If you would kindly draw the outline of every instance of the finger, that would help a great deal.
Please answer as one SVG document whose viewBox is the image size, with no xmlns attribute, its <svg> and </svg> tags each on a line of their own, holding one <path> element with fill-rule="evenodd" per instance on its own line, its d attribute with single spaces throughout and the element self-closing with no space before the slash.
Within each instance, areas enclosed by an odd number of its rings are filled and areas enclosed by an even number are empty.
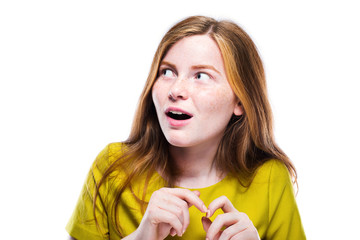
<svg viewBox="0 0 360 240">
<path fill-rule="evenodd" d="M 184 215 L 187 213 L 184 213 L 184 210 L 174 204 L 161 204 L 161 203 L 157 206 L 158 208 L 171 213 L 172 214 L 176 216 L 183 226 L 183 228 L 188 221 L 189 223 L 189 220 L 185 220 L 186 217 Z"/>
<path fill-rule="evenodd" d="M 210 226 L 207 232 L 207 237 L 210 239 L 215 239 L 215 236 L 219 234 L 220 234 L 219 237 L 222 233 L 222 231 L 221 231 L 223 227 L 227 227 L 237 223 L 240 219 L 239 214 L 235 213 L 224 213 L 226 214 L 222 214 L 218 215 Z"/>
<path fill-rule="evenodd" d="M 162 209 L 157 209 L 153 211 L 153 220 L 158 223 L 166 223 L 170 225 L 176 232 L 177 235 L 180 236 L 183 234 L 183 226 L 181 222 L 179 221 L 178 217 L 170 212 L 166 211 Z"/>
<path fill-rule="evenodd" d="M 161 202 L 157 203 L 158 207 L 165 210 L 170 212 L 177 216 L 182 223 L 183 225 L 183 229 L 182 231 L 184 232 L 188 226 L 190 222 L 190 217 L 187 202 L 175 196 L 170 194 L 166 194 L 163 198 Z"/>
<path fill-rule="evenodd" d="M 171 227 L 170 234 L 173 238 L 176 234 L 176 230 L 173 228 L 172 229 Z"/>
<path fill-rule="evenodd" d="M 199 197 L 200 197 L 200 192 L 197 190 L 195 190 L 191 192 L 193 192 L 193 193 Z"/>
<path fill-rule="evenodd" d="M 209 219 L 205 217 L 202 217 L 202 222 L 203 228 L 205 231 L 206 232 L 207 232 L 209 228 L 212 223 L 213 222 Z"/>
<path fill-rule="evenodd" d="M 197 208 L 202 212 L 206 212 L 207 210 L 206 206 L 205 205 L 201 199 L 193 192 L 187 189 L 175 188 L 162 188 L 161 191 L 164 191 L 172 194 L 184 200 L 189 204 L 193 205 Z"/>
<path fill-rule="evenodd" d="M 188 226 L 190 222 L 190 218 L 188 206 L 188 203 L 184 200 L 180 198 L 175 195 L 161 189 L 161 192 L 160 190 L 153 193 L 151 197 L 150 202 L 151 203 L 157 207 L 168 211 L 171 212 L 177 216 L 178 216 L 183 225 L 183 231 L 185 231 Z"/>
<path fill-rule="evenodd" d="M 256 230 L 257 229 L 250 230 L 250 228 L 247 229 L 235 235 L 230 239 L 233 240 L 238 240 L 251 239 L 255 239 L 260 240 L 260 238 Z"/>
<path fill-rule="evenodd" d="M 240 233 L 246 230 L 248 227 L 243 225 L 239 223 L 237 223 L 228 227 L 223 231 L 222 232 L 219 238 L 219 240 L 224 240 L 233 239 L 233 237 L 239 233 Z"/>
<path fill-rule="evenodd" d="M 202 221 L 203 227 L 205 231 L 206 232 L 207 232 L 212 223 L 211 220 L 205 217 L 202 217 Z M 215 240 L 218 239 L 221 233 L 221 232 L 217 234 L 214 238 Z"/>
<path fill-rule="evenodd" d="M 163 188 L 160 190 L 174 195 L 181 199 L 185 200 L 188 204 L 188 206 L 192 206 L 193 205 L 197 208 L 202 212 L 206 212 L 207 210 L 206 206 L 205 205 L 202 200 L 201 200 L 197 194 L 198 190 L 193 192 L 187 189 L 175 188 Z"/>
<path fill-rule="evenodd" d="M 214 200 L 210 203 L 206 217 L 209 218 L 213 215 L 216 210 L 220 208 L 225 212 L 223 213 L 228 213 L 233 211 L 237 211 L 232 204 L 229 199 L 225 196 L 222 196 Z"/>
</svg>

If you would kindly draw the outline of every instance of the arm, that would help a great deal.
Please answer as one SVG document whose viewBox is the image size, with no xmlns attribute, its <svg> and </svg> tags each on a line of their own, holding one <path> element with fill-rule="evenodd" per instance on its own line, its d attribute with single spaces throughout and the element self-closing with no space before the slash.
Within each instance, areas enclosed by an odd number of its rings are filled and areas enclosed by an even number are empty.
<svg viewBox="0 0 360 240">
<path fill-rule="evenodd" d="M 74 211 L 66 227 L 66 229 L 71 237 L 70 239 L 88 239 L 86 240 L 104 239 L 104 235 L 99 232 L 94 219 L 93 202 L 93 198 L 96 188 L 96 186 L 102 176 L 103 168 L 105 168 L 107 164 L 108 160 L 108 152 L 109 150 L 107 146 L 97 157 L 90 170 L 88 174 L 84 184 L 80 195 Z M 108 230 L 108 224 L 106 208 L 104 204 L 102 196 L 106 196 L 107 191 L 106 189 L 106 185 L 103 185 L 100 189 L 99 197 L 97 198 L 96 203 L 95 212 L 100 226 L 104 233 L 106 234 Z"/>
<path fill-rule="evenodd" d="M 295 198 L 294 192 L 290 176 L 285 166 L 279 162 L 275 161 L 272 166 L 269 181 L 269 218 L 268 229 L 266 235 L 266 239 L 306 239 Z"/>
</svg>

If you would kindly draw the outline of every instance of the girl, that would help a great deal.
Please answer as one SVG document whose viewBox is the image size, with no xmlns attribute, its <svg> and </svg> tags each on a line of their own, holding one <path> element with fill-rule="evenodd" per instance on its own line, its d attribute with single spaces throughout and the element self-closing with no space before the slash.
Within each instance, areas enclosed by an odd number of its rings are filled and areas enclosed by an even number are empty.
<svg viewBox="0 0 360 240">
<path fill-rule="evenodd" d="M 271 110 L 267 97 L 264 71 L 260 57 L 252 40 L 238 25 L 228 21 L 217 21 L 209 17 L 195 16 L 181 21 L 167 32 L 157 49 L 145 87 L 141 96 L 130 136 L 125 142 L 109 144 L 99 155 L 92 166 L 75 210 L 67 226 L 67 230 L 72 237 L 78 239 L 212 239 L 305 239 L 304 233 L 294 195 L 292 184 L 296 182 L 296 172 L 294 166 L 274 141 Z"/>
</svg>

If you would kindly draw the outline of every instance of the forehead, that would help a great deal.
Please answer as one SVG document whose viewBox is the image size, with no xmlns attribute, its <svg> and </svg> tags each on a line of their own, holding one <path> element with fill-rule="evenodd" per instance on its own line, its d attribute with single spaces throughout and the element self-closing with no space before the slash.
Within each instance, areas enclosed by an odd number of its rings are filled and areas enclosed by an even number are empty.
<svg viewBox="0 0 360 240">
<path fill-rule="evenodd" d="M 220 70 L 223 70 L 223 62 L 222 55 L 219 48 L 217 44 L 210 36 L 206 35 L 196 35 L 194 36 L 186 37 L 180 40 L 173 45 L 170 49 L 165 56 L 163 60 L 169 62 L 176 64 L 180 64 L 193 65 L 199 64 L 212 65 L 216 67 Z"/>
</svg>

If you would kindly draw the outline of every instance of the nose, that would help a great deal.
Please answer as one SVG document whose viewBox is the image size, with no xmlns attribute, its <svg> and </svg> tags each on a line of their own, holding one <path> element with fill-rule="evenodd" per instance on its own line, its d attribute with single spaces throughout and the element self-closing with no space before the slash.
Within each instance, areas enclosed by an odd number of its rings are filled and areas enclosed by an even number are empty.
<svg viewBox="0 0 360 240">
<path fill-rule="evenodd" d="M 181 99 L 181 100 L 185 100 L 188 98 L 189 94 L 188 82 L 186 78 L 179 78 L 181 77 L 177 78 L 171 86 L 168 94 L 170 95 L 168 96 L 171 101 L 175 101 Z"/>
</svg>

